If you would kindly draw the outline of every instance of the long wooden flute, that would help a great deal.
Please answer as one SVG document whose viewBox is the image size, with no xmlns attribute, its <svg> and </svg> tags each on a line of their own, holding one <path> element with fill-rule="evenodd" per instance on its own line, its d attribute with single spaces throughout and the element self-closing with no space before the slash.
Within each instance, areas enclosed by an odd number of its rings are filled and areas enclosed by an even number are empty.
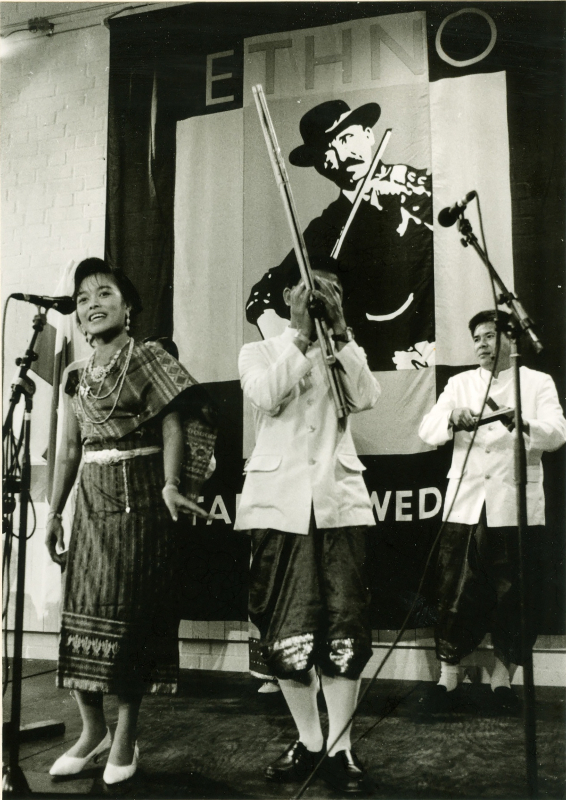
<svg viewBox="0 0 566 800">
<path fill-rule="evenodd" d="M 307 249 L 299 222 L 285 163 L 278 142 L 262 86 L 259 84 L 252 87 L 252 90 L 275 178 L 278 185 L 285 210 L 301 275 L 307 289 L 311 291 L 315 290 L 315 285 Z M 322 317 L 314 316 L 314 322 L 317 336 L 321 349 L 329 380 L 332 396 L 338 419 L 344 422 L 349 411 L 340 375 L 340 366 L 336 359 L 333 343 L 325 321 Z"/>
</svg>

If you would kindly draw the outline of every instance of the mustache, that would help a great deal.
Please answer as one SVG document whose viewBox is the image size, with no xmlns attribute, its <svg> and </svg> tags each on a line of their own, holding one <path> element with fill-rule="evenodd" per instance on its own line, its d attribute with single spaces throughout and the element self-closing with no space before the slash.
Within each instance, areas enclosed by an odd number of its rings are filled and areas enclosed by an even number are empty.
<svg viewBox="0 0 566 800">
<path fill-rule="evenodd" d="M 350 157 L 342 162 L 342 168 L 347 169 L 351 166 L 356 166 L 365 163 L 363 159 L 359 158 Z"/>
</svg>

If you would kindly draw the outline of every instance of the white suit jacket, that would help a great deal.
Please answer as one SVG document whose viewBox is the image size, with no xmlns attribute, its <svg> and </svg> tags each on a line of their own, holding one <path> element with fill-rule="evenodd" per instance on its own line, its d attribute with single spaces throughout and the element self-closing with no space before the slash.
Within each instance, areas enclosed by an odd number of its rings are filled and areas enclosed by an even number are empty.
<svg viewBox="0 0 566 800">
<path fill-rule="evenodd" d="M 244 394 L 252 403 L 257 443 L 245 466 L 246 477 L 234 529 L 243 530 L 268 528 L 307 535 L 312 507 L 318 529 L 375 524 L 371 503 L 362 475 L 365 468 L 357 456 L 349 426 L 340 431 L 319 344 L 311 345 L 305 356 L 293 342 L 294 330 L 288 327 L 280 336 L 245 345 L 240 352 L 239 369 Z M 357 412 L 374 407 L 380 393 L 380 387 L 368 368 L 365 353 L 355 342 L 350 342 L 336 355 L 343 369 L 343 383 L 350 410 Z"/>
<path fill-rule="evenodd" d="M 514 480 L 514 435 L 498 420 L 479 427 L 450 516 L 448 521 L 469 524 L 477 524 L 485 502 L 488 527 L 517 525 L 516 502 L 516 486 Z M 525 436 L 527 467 L 527 508 L 529 525 L 543 525 L 545 521 L 543 483 L 542 452 L 557 450 L 566 440 L 566 424 L 553 380 L 544 373 L 521 367 L 520 378 L 523 419 L 530 424 L 530 434 Z M 434 407 L 424 418 L 420 426 L 419 435 L 428 444 L 441 445 L 454 437 L 454 450 L 443 514 L 445 520 L 456 491 L 466 452 L 472 437 L 472 432 L 458 431 L 455 435 L 449 420 L 453 408 L 469 407 L 475 414 L 480 412 L 490 373 L 481 367 L 452 377 Z M 493 379 L 489 395 L 500 406 L 515 407 L 512 368 L 499 373 L 498 379 Z"/>
</svg>

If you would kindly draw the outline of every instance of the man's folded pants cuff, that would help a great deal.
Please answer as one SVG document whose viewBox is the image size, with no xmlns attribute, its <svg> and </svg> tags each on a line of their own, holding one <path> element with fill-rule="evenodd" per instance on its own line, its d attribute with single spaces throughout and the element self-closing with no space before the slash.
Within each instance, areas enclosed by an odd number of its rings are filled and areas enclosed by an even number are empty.
<svg viewBox="0 0 566 800">
<path fill-rule="evenodd" d="M 357 680 L 372 655 L 371 640 L 367 638 L 346 638 L 318 641 L 313 633 L 295 635 L 261 647 L 263 658 L 271 674 L 280 679 L 291 679 L 303 682 L 309 681 L 307 675 L 313 666 L 318 666 L 324 675 L 331 677 L 342 677 Z"/>
</svg>

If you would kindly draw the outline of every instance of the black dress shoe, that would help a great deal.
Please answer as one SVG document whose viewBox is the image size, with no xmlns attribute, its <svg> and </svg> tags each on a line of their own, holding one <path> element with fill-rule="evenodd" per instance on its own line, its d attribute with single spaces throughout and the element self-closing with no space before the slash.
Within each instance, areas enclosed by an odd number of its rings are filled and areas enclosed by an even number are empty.
<svg viewBox="0 0 566 800">
<path fill-rule="evenodd" d="M 423 702 L 423 712 L 429 714 L 447 714 L 454 710 L 461 698 L 461 685 L 457 686 L 454 690 L 448 692 L 445 686 L 437 684 L 428 690 Z"/>
<path fill-rule="evenodd" d="M 318 752 L 314 752 L 308 751 L 304 744 L 298 740 L 292 743 L 276 761 L 269 765 L 265 771 L 265 775 L 268 780 L 282 782 L 304 781 L 312 771 L 314 767 L 322 755 L 323 749 Z"/>
<path fill-rule="evenodd" d="M 518 697 L 512 688 L 511 688 L 501 686 L 492 691 L 492 704 L 495 711 L 502 714 L 516 714 L 520 708 L 520 702 Z"/>
<path fill-rule="evenodd" d="M 371 794 L 374 790 L 374 784 L 356 755 L 350 750 L 341 750 L 332 757 L 327 756 L 321 765 L 319 772 L 320 777 L 330 786 L 337 791 L 350 795 Z"/>
</svg>

